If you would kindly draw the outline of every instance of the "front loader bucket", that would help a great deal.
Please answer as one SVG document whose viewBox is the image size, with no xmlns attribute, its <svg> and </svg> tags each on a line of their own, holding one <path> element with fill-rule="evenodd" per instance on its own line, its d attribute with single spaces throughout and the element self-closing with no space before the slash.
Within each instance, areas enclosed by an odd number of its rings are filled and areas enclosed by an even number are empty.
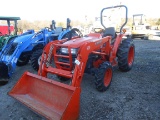
<svg viewBox="0 0 160 120">
<path fill-rule="evenodd" d="M 35 112 L 44 117 L 51 120 L 73 120 L 78 119 L 80 106 L 80 88 L 78 88 L 71 86 L 43 77 L 27 72 L 25 72 L 18 82 L 16 84 L 8 94 L 28 107 Z"/>
</svg>

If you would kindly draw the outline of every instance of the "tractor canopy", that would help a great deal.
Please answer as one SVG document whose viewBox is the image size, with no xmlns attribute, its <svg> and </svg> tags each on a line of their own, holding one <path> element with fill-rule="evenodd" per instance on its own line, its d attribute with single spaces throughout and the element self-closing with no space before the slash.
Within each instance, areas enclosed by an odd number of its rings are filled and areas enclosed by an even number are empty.
<svg viewBox="0 0 160 120">
<path fill-rule="evenodd" d="M 12 21 L 17 20 L 21 20 L 21 18 L 19 17 L 14 17 L 4 16 L 0 16 L 0 20 L 8 20 Z"/>
<path fill-rule="evenodd" d="M 11 23 L 9 22 L 14 21 L 14 25 L 15 33 L 13 34 L 17 35 L 17 30 L 18 32 L 17 27 L 17 20 L 20 20 L 20 17 L 14 17 L 4 16 L 0 16 L 0 20 L 4 20 L 7 21 L 8 28 L 8 32 L 9 36 L 11 33 L 11 29 L 10 26 L 11 28 Z"/>
</svg>

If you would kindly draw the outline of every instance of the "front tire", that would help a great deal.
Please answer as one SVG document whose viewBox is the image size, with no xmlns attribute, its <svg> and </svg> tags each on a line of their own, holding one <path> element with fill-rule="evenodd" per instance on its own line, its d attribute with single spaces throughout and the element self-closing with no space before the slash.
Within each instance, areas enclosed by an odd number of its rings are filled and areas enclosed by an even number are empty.
<svg viewBox="0 0 160 120">
<path fill-rule="evenodd" d="M 31 59 L 31 66 L 32 66 L 34 70 L 38 71 L 40 63 L 40 59 L 43 51 L 42 49 L 37 49 L 39 50 L 35 50 L 32 54 Z"/>
<path fill-rule="evenodd" d="M 112 79 L 113 69 L 112 71 L 112 66 L 109 62 L 106 62 L 102 63 L 95 74 L 95 84 L 98 91 L 102 92 L 106 91 L 109 87 L 111 83 Z"/>
<path fill-rule="evenodd" d="M 135 53 L 135 47 L 132 39 L 125 39 L 127 40 L 123 40 L 119 47 L 117 52 L 118 62 L 119 69 L 124 72 L 126 72 L 130 70 L 131 70 L 131 69 L 133 65 Z"/>
<path fill-rule="evenodd" d="M 28 64 L 30 57 L 28 56 L 26 56 L 22 54 L 23 55 L 20 55 L 19 59 L 17 61 L 17 66 L 23 66 L 27 64 Z"/>
</svg>

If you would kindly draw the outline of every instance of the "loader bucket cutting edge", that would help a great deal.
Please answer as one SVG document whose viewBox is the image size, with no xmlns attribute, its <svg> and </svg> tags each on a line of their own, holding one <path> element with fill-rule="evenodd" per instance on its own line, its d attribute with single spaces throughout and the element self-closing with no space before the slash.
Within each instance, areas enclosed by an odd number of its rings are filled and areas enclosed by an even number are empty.
<svg viewBox="0 0 160 120">
<path fill-rule="evenodd" d="M 72 120 L 78 119 L 79 115 L 80 103 L 80 94 L 81 90 L 80 88 L 71 86 L 46 78 L 27 72 L 25 72 L 18 82 L 16 84 L 8 94 L 9 95 L 17 100 L 23 104 L 28 107 L 35 112 L 48 119 L 61 120 L 71 119 Z"/>
</svg>

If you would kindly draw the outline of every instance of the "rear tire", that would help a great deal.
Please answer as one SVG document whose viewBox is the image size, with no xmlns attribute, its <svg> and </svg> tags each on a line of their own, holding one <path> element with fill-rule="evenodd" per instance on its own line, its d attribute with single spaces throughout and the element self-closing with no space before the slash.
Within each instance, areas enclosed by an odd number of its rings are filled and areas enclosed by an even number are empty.
<svg viewBox="0 0 160 120">
<path fill-rule="evenodd" d="M 38 71 L 40 63 L 40 58 L 42 54 L 43 50 L 44 49 L 37 49 L 39 50 L 35 50 L 32 54 L 31 59 L 31 66 L 32 66 L 34 70 Z"/>
<path fill-rule="evenodd" d="M 113 69 L 112 71 L 112 66 L 109 62 L 105 62 L 103 63 L 102 63 L 95 74 L 95 81 L 96 89 L 101 92 L 102 92 L 106 91 L 109 87 L 111 83 L 112 79 Z"/>
<path fill-rule="evenodd" d="M 126 39 L 124 40 L 123 40 L 119 47 L 117 52 L 118 62 L 119 69 L 124 72 L 126 72 L 130 70 L 131 70 L 132 66 L 133 66 L 135 51 L 135 47 L 132 39 Z"/>
</svg>

